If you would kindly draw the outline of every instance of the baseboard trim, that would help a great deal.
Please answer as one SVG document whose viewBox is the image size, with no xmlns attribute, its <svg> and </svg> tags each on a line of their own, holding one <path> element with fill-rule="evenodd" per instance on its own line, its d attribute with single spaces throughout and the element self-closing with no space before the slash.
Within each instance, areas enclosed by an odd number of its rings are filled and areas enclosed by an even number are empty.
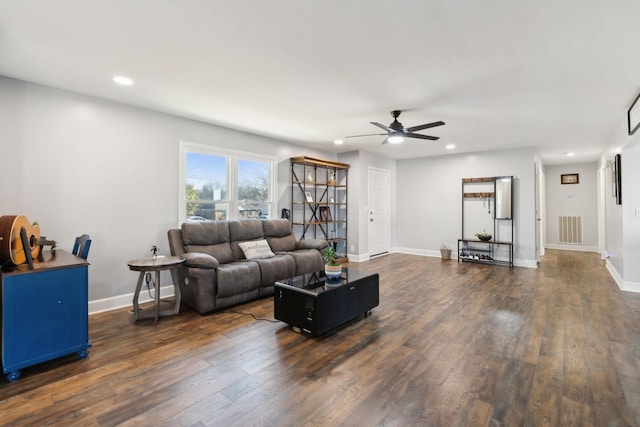
<svg viewBox="0 0 640 427">
<path fill-rule="evenodd" d="M 572 245 L 556 244 L 551 244 L 547 243 L 545 247 L 547 249 L 565 250 L 570 251 L 578 251 L 593 252 L 597 252 L 597 246 Z"/>
<path fill-rule="evenodd" d="M 122 295 L 96 300 L 89 302 L 88 306 L 89 314 L 95 314 L 122 308 L 127 307 L 133 308 L 133 299 L 134 293 L 130 293 Z M 162 286 L 160 294 L 163 299 L 174 296 L 174 284 L 166 286 Z M 140 304 L 153 301 L 148 292 L 144 289 L 138 300 Z"/>
</svg>

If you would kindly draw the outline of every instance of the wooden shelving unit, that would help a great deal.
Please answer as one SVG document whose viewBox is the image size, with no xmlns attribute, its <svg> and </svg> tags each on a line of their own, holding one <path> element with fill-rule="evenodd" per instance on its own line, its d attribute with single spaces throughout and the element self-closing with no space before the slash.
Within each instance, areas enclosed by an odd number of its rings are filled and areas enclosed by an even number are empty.
<svg viewBox="0 0 640 427">
<path fill-rule="evenodd" d="M 349 164 L 303 156 L 291 157 L 291 204 L 290 217 L 296 237 L 300 239 L 311 238 L 320 238 L 328 240 L 334 247 L 341 258 L 347 258 L 347 197 Z"/>
</svg>

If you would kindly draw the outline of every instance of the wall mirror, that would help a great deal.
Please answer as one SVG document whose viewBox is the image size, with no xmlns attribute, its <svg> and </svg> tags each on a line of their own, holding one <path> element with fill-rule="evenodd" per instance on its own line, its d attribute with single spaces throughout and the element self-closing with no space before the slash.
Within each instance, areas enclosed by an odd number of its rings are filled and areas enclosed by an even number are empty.
<svg viewBox="0 0 640 427">
<path fill-rule="evenodd" d="M 504 177 L 495 177 L 495 219 L 512 219 L 512 176 L 508 176 Z"/>
</svg>

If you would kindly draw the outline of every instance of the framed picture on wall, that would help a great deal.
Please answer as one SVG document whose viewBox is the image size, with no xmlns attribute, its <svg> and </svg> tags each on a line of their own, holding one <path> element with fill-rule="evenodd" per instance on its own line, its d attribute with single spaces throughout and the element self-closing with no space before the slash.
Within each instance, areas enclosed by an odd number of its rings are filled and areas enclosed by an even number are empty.
<svg viewBox="0 0 640 427">
<path fill-rule="evenodd" d="M 579 174 L 575 173 L 573 174 L 561 174 L 561 184 L 578 184 L 579 182 Z"/>
<path fill-rule="evenodd" d="M 615 176 L 616 196 L 616 204 L 621 205 L 622 203 L 622 199 L 621 192 L 622 194 L 621 185 L 621 154 L 616 154 L 613 164 L 615 165 L 615 172 L 616 172 Z"/>
<path fill-rule="evenodd" d="M 616 162 L 615 157 L 614 159 L 611 163 L 611 173 L 612 193 L 612 197 L 617 198 L 617 177 Z"/>
</svg>

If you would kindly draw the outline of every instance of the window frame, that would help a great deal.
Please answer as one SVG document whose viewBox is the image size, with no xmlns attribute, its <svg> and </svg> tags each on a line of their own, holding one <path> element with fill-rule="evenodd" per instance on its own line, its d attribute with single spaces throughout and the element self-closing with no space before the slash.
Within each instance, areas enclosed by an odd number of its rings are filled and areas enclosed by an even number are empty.
<svg viewBox="0 0 640 427">
<path fill-rule="evenodd" d="M 179 145 L 178 190 L 178 224 L 182 224 L 187 218 L 186 181 L 186 157 L 188 153 L 195 153 L 221 157 L 225 157 L 227 168 L 226 172 L 227 196 L 226 200 L 216 201 L 220 203 L 228 203 L 227 219 L 239 219 L 238 210 L 239 205 L 238 194 L 238 161 L 243 160 L 268 163 L 269 182 L 268 187 L 268 196 L 264 203 L 269 205 L 270 218 L 276 213 L 274 198 L 276 193 L 277 175 L 277 158 L 273 156 L 235 150 L 216 146 L 184 141 L 180 141 Z"/>
</svg>

